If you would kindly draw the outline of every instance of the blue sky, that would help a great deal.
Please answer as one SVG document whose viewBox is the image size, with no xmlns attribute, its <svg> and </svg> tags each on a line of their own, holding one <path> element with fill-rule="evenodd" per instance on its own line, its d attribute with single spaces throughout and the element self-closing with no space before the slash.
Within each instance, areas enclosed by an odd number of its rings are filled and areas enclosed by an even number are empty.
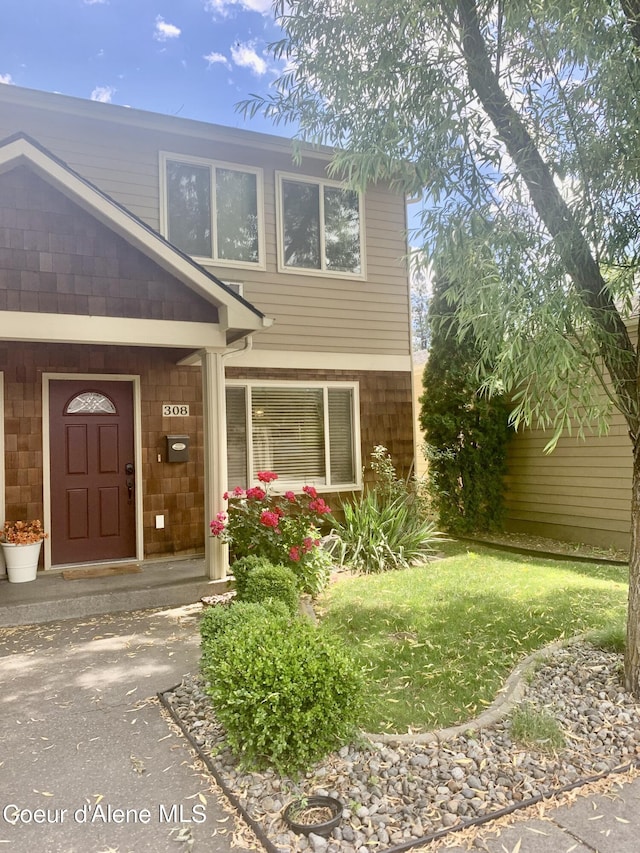
<svg viewBox="0 0 640 853">
<path fill-rule="evenodd" d="M 0 0 L 0 81 L 10 84 L 239 127 L 250 126 L 234 109 L 234 104 L 252 92 L 266 93 L 283 66 L 268 55 L 267 44 L 279 38 L 281 33 L 275 23 L 269 0 Z M 293 128 L 277 127 L 258 116 L 249 123 L 252 129 L 292 136 Z"/>
</svg>

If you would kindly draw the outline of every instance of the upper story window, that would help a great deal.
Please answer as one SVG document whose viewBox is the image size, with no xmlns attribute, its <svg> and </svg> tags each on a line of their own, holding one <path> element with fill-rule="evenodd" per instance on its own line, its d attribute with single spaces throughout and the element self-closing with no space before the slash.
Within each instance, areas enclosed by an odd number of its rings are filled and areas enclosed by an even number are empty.
<svg viewBox="0 0 640 853">
<path fill-rule="evenodd" d="M 200 159 L 163 154 L 161 157 L 163 232 L 169 241 L 182 251 L 202 261 L 213 261 L 228 266 L 243 266 L 260 267 L 263 263 L 262 175 L 260 170 L 223 163 L 216 163 Z"/>
<path fill-rule="evenodd" d="M 358 192 L 346 189 L 336 183 L 280 174 L 278 178 L 279 208 L 279 256 L 280 268 L 284 270 L 304 270 L 313 274 L 319 273 L 361 278 L 363 274 L 363 232 L 362 199 Z"/>
</svg>

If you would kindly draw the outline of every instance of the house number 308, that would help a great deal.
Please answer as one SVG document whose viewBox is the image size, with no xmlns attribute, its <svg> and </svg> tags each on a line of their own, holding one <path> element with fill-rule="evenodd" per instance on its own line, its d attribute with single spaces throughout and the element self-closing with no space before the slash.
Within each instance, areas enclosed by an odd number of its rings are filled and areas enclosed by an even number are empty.
<svg viewBox="0 0 640 853">
<path fill-rule="evenodd" d="M 162 405 L 162 417 L 189 416 L 189 404 L 176 404 L 166 403 Z"/>
</svg>

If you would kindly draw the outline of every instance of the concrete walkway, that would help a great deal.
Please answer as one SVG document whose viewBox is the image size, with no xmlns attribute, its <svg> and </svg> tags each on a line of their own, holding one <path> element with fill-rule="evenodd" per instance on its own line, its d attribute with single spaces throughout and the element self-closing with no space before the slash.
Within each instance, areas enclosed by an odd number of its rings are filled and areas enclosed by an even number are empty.
<svg viewBox="0 0 640 853">
<path fill-rule="evenodd" d="M 606 792 L 585 796 L 579 795 L 572 804 L 551 808 L 548 803 L 541 811 L 542 819 L 532 815 L 532 811 L 528 812 L 529 818 L 501 828 L 498 835 L 489 825 L 473 843 L 472 850 L 493 853 L 637 853 L 640 849 L 640 777 L 630 781 L 613 783 Z M 446 847 L 448 853 L 468 853 L 469 845 Z M 450 836 L 447 843 L 451 844 L 456 836 Z M 437 848 L 444 849 L 443 841 Z"/>
<path fill-rule="evenodd" d="M 194 760 L 183 738 L 172 731 L 162 717 L 155 694 L 179 682 L 183 674 L 197 668 L 200 651 L 193 607 L 171 610 L 92 617 L 35 626 L 0 629 L 0 849 L 28 853 L 138 853 L 202 849 L 230 853 L 235 818 L 220 804 L 209 779 L 192 766 Z M 233 847 L 235 853 L 249 848 Z"/>
</svg>

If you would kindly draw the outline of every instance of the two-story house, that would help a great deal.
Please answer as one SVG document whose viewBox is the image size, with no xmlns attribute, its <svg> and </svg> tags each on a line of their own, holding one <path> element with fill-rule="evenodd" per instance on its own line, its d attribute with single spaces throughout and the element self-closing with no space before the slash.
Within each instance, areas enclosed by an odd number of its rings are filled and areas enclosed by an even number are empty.
<svg viewBox="0 0 640 853">
<path fill-rule="evenodd" d="M 211 578 L 225 572 L 223 550 L 207 535 L 209 519 L 224 507 L 223 491 L 255 482 L 258 470 L 275 470 L 284 489 L 313 484 L 329 500 L 362 487 L 362 470 L 375 444 L 387 446 L 400 470 L 407 470 L 413 459 L 410 329 L 404 198 L 380 185 L 361 195 L 327 178 L 328 152 L 306 149 L 299 165 L 293 161 L 290 141 L 282 138 L 5 85 L 0 87 L 0 412 L 0 509 L 7 520 L 41 518 L 50 534 L 44 553 L 44 568 L 205 552 Z"/>
</svg>

